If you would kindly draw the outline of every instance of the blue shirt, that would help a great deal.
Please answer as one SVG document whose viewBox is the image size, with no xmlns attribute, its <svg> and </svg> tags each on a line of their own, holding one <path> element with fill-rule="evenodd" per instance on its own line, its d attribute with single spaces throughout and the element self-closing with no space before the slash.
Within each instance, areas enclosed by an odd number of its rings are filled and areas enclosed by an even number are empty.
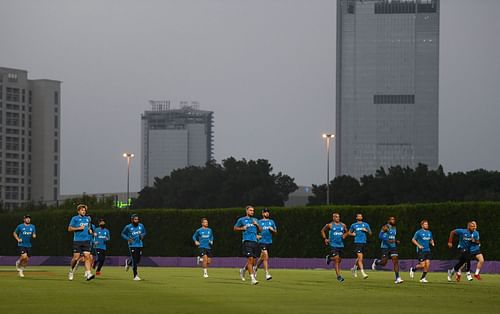
<svg viewBox="0 0 500 314">
<path fill-rule="evenodd" d="M 342 248 L 344 247 L 343 238 L 343 234 L 345 233 L 345 229 L 344 224 L 341 223 L 337 224 L 332 222 L 331 224 L 331 228 L 329 232 L 329 241 L 330 247 L 335 248 Z"/>
<path fill-rule="evenodd" d="M 351 232 L 355 232 L 356 234 L 354 238 L 354 243 L 365 244 L 367 243 L 367 233 L 370 233 L 371 231 L 369 224 L 365 222 L 356 222 L 351 225 L 349 231 Z M 365 228 L 369 231 L 367 232 L 366 232 L 361 229 Z"/>
<path fill-rule="evenodd" d="M 260 232 L 261 237 L 258 242 L 264 244 L 272 244 L 272 233 L 269 228 L 275 229 L 273 230 L 277 231 L 277 228 L 275 222 L 271 219 L 262 219 L 258 221 L 262 229 L 261 234 Z"/>
<path fill-rule="evenodd" d="M 246 226 L 246 230 L 243 231 L 242 236 L 242 241 L 248 241 L 257 242 L 257 234 L 258 230 L 257 226 L 254 225 L 253 222 L 258 222 L 256 218 L 248 217 L 249 216 L 245 216 L 240 218 L 239 218 L 234 226 L 235 227 L 241 227 Z"/>
<path fill-rule="evenodd" d="M 384 249 L 388 249 L 389 247 L 389 242 L 388 244 L 389 237 L 389 233 L 381 230 L 379 234 L 379 239 L 381 240 L 381 244 L 380 248 Z"/>
<path fill-rule="evenodd" d="M 397 247 L 396 239 L 397 231 L 396 227 L 389 226 L 388 235 L 388 241 L 387 243 L 389 248 L 392 249 L 393 249 Z"/>
<path fill-rule="evenodd" d="M 480 252 L 480 243 L 478 243 L 470 242 L 469 252 L 472 254 L 476 254 Z M 471 239 L 472 238 L 475 240 L 480 240 L 479 232 L 476 229 L 473 233 L 472 231 Z"/>
<path fill-rule="evenodd" d="M 200 243 L 199 248 L 210 249 L 211 249 L 211 245 L 213 244 L 213 233 L 211 228 L 206 228 L 200 227 L 202 228 L 197 229 L 193 235 L 192 237 L 193 241 L 197 241 Z"/>
<path fill-rule="evenodd" d="M 428 230 L 423 229 L 419 229 L 421 230 L 416 231 L 413 237 L 413 239 L 417 241 L 424 248 L 420 249 L 417 246 L 417 252 L 429 252 L 431 251 L 430 247 L 430 243 L 433 238 L 432 232 Z"/>
<path fill-rule="evenodd" d="M 470 246 L 472 237 L 472 233 L 467 229 L 455 229 L 455 233 L 457 234 L 458 238 L 459 239 L 457 248 L 465 250 L 468 250 Z"/>
<path fill-rule="evenodd" d="M 144 238 L 146 234 L 146 230 L 143 224 L 139 223 L 136 227 L 132 223 L 125 226 L 121 233 L 122 238 L 126 240 L 132 239 L 133 241 L 132 242 L 128 242 L 128 246 L 131 247 L 143 247 L 143 243 L 142 239 Z"/>
<path fill-rule="evenodd" d="M 22 241 L 23 242 L 18 242 L 18 246 L 21 247 L 32 247 L 31 241 L 32 237 L 36 232 L 36 230 L 35 226 L 31 224 L 27 225 L 23 224 L 19 224 L 14 231 L 17 235 Z"/>
<path fill-rule="evenodd" d="M 110 232 L 107 228 L 103 228 L 99 227 L 93 231 L 96 233 L 95 240 L 95 247 L 98 249 L 105 250 L 107 249 L 106 242 L 110 240 Z"/>
<path fill-rule="evenodd" d="M 89 233 L 89 227 L 91 223 L 91 221 L 90 217 L 86 216 L 77 215 L 73 217 L 72 216 L 71 222 L 70 220 L 69 226 L 76 228 L 81 227 L 79 226 L 84 226 L 83 230 L 76 231 L 72 232 L 74 233 L 73 240 L 74 242 L 83 241 L 91 241 L 93 236 L 93 235 Z"/>
</svg>

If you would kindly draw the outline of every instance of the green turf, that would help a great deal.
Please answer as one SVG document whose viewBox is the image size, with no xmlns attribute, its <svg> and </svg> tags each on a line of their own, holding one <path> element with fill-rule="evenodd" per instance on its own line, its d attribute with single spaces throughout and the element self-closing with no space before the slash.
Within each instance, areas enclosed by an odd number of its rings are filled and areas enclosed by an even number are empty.
<svg viewBox="0 0 500 314">
<path fill-rule="evenodd" d="M 370 272 L 367 280 L 352 278 L 350 272 L 343 272 L 347 280 L 338 284 L 332 271 L 322 270 L 272 270 L 273 279 L 269 281 L 262 280 L 263 273 L 259 274 L 261 281 L 257 286 L 252 286 L 249 281 L 240 281 L 237 269 L 209 269 L 209 279 L 201 278 L 201 269 L 189 268 L 140 268 L 141 282 L 132 281 L 131 274 L 118 267 L 104 267 L 102 276 L 90 282 L 84 281 L 81 267 L 75 276 L 75 280 L 71 282 L 67 280 L 67 267 L 30 267 L 25 272 L 26 278 L 19 278 L 12 267 L 0 267 L 0 313 L 85 313 L 90 312 L 102 314 L 109 313 L 220 313 L 224 314 L 239 313 L 275 313 L 279 314 L 298 313 L 425 313 L 498 313 L 500 309 L 500 275 L 483 275 L 483 281 L 447 283 L 445 273 L 431 273 L 428 278 L 431 282 L 423 285 L 416 279 L 409 279 L 406 273 L 402 275 L 406 281 L 398 286 L 393 283 L 393 274 L 389 272 Z"/>
</svg>

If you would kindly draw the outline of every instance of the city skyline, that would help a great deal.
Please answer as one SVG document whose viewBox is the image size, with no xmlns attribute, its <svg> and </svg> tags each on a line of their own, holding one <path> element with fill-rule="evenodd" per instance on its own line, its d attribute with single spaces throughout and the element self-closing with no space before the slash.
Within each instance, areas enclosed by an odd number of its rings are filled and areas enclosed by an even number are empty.
<svg viewBox="0 0 500 314">
<path fill-rule="evenodd" d="M 118 192 L 126 189 L 126 163 L 121 155 L 126 151 L 137 154 L 131 169 L 131 192 L 140 189 L 140 113 L 147 109 L 149 99 L 169 99 L 176 102 L 186 99 L 198 99 L 205 109 L 217 113 L 217 124 L 214 130 L 216 161 L 226 158 L 268 159 L 276 172 L 281 171 L 293 177 L 298 185 L 321 184 L 325 182 L 326 161 L 322 133 L 335 132 L 335 71 L 336 1 L 327 0 L 299 1 L 290 0 L 264 1 L 191 0 L 187 1 L 151 1 L 139 4 L 123 0 L 118 8 L 112 1 L 87 1 L 83 3 L 52 1 L 48 4 L 35 1 L 5 2 L 0 13 L 1 67 L 26 69 L 32 78 L 54 77 L 62 81 L 61 144 L 61 194 Z M 500 144 L 493 139 L 500 131 L 497 119 L 500 115 L 498 82 L 500 45 L 494 38 L 500 29 L 496 14 L 500 9 L 500 2 L 492 0 L 472 1 L 445 0 L 441 2 L 439 161 L 446 171 L 464 171 L 479 168 L 500 170 Z"/>
</svg>

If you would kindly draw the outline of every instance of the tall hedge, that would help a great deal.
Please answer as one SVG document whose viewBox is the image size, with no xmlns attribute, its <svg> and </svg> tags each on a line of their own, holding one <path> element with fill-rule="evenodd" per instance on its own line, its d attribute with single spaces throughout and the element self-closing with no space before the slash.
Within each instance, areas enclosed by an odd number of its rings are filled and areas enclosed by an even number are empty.
<svg viewBox="0 0 500 314">
<path fill-rule="evenodd" d="M 428 219 L 437 245 L 433 252 L 434 259 L 450 259 L 455 257 L 455 252 L 447 248 L 447 241 L 450 230 L 465 227 L 468 220 L 477 220 L 482 242 L 482 250 L 487 260 L 500 260 L 500 248 L 497 229 L 500 224 L 500 202 L 478 202 L 450 203 L 433 204 L 407 204 L 392 206 L 351 206 L 276 208 L 271 208 L 271 217 L 276 221 L 279 232 L 271 249 L 271 255 L 277 257 L 323 257 L 327 251 L 320 236 L 320 229 L 331 220 L 331 214 L 338 211 L 341 215 L 341 220 L 349 226 L 353 222 L 356 212 L 362 212 L 375 233 L 369 240 L 367 257 L 376 257 L 379 253 L 378 231 L 389 215 L 397 216 L 398 237 L 401 241 L 399 251 L 402 258 L 415 258 L 415 247 L 410 243 L 414 232 L 420 228 L 419 223 L 421 219 Z M 148 232 L 145 242 L 145 254 L 151 256 L 193 256 L 196 251 L 191 240 L 192 233 L 200 226 L 200 218 L 207 217 L 215 235 L 214 256 L 240 256 L 241 233 L 231 230 L 238 217 L 244 215 L 244 209 L 208 209 L 202 210 L 146 209 L 137 211 Z M 38 238 L 34 242 L 34 255 L 71 255 L 72 235 L 66 231 L 69 220 L 76 212 L 72 210 L 63 211 L 41 211 L 32 213 L 32 223 L 36 225 Z M 108 251 L 108 255 L 126 255 L 128 251 L 124 240 L 120 239 L 120 233 L 124 225 L 128 223 L 131 212 L 124 210 L 94 210 L 90 209 L 89 214 L 96 218 L 105 217 L 112 236 Z M 22 222 L 22 213 L 0 214 L 1 223 L 0 240 L 0 255 L 17 255 L 16 243 L 11 234 L 17 225 Z M 345 257 L 352 257 L 352 236 L 346 240 Z M 258 208 L 255 216 L 260 217 L 260 212 Z"/>
</svg>

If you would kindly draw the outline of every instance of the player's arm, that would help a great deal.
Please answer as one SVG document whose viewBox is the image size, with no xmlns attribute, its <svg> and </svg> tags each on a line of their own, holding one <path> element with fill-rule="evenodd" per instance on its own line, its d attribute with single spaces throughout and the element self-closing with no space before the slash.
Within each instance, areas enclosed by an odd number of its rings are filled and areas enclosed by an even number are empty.
<svg viewBox="0 0 500 314">
<path fill-rule="evenodd" d="M 259 223 L 257 219 L 253 219 L 252 224 L 253 222 L 253 226 L 254 224 L 260 233 L 263 229 L 261 225 Z"/>
<path fill-rule="evenodd" d="M 209 241 L 210 245 L 213 245 L 214 240 L 213 231 L 211 231 Z"/>
<path fill-rule="evenodd" d="M 354 227 L 352 224 L 350 228 L 349 227 L 348 235 L 352 236 L 356 236 L 355 229 L 354 231 Z"/>
<path fill-rule="evenodd" d="M 269 229 L 272 233 L 277 234 L 277 227 L 274 223 L 273 221 L 273 223 L 270 229 Z"/>
<path fill-rule="evenodd" d="M 246 229 L 246 225 L 242 225 L 241 221 L 239 219 L 234 226 L 233 229 L 235 231 L 245 231 Z"/>
<path fill-rule="evenodd" d="M 121 235 L 122 239 L 123 239 L 129 242 L 132 242 L 133 240 L 129 235 L 129 234 L 127 226 L 125 226 L 121 233 Z"/>
<path fill-rule="evenodd" d="M 412 238 L 412 243 L 420 249 L 423 249 L 423 246 L 419 244 L 415 237 Z"/>
<path fill-rule="evenodd" d="M 36 237 L 36 228 L 33 224 L 33 229 L 32 238 L 35 239 Z"/>
<path fill-rule="evenodd" d="M 68 232 L 71 232 L 80 231 L 84 230 L 85 226 L 81 225 L 80 226 L 76 226 L 73 220 L 72 220 L 69 225 L 68 228 Z"/>
<path fill-rule="evenodd" d="M 455 229 L 451 231 L 449 236 L 448 243 L 448 247 L 451 248 L 453 247 L 453 239 L 456 233 L 456 229 Z"/>
<path fill-rule="evenodd" d="M 367 229 L 366 233 L 367 232 L 369 236 L 372 236 L 372 232 L 371 229 L 369 225 L 368 224 L 366 229 Z"/>
<path fill-rule="evenodd" d="M 345 224 L 341 224 L 343 225 L 343 233 L 342 237 L 343 239 L 348 238 L 346 237 L 350 235 L 350 233 L 347 229 L 346 225 Z"/>
<path fill-rule="evenodd" d="M 330 229 L 331 228 L 331 224 L 326 224 L 321 230 L 321 235 L 326 246 L 327 245 L 329 244 L 329 240 L 326 235 L 326 231 Z"/>
<path fill-rule="evenodd" d="M 198 240 L 198 230 L 196 230 L 192 237 L 192 239 L 195 245 L 198 246 L 200 245 L 200 242 Z"/>
<path fill-rule="evenodd" d="M 140 238 L 142 241 L 145 237 L 147 233 L 146 228 L 145 229 L 144 225 L 141 224 L 143 228 L 143 231 L 140 237 Z"/>
<path fill-rule="evenodd" d="M 17 232 L 18 234 L 18 230 L 17 226 L 14 232 L 13 231 L 13 236 L 16 240 L 18 243 L 22 242 L 22 241 L 18 235 Z"/>
</svg>

